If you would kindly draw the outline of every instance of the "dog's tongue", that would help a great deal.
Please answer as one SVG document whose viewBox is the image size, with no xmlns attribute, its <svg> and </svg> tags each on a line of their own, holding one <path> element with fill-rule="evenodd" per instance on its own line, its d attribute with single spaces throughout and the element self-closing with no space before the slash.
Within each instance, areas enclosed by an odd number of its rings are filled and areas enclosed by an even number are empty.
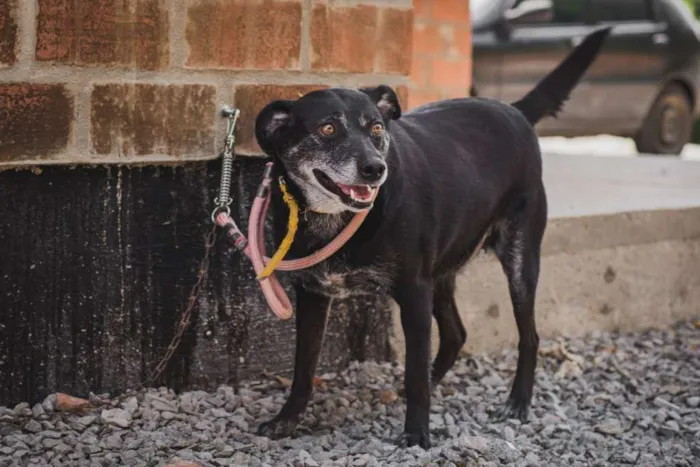
<svg viewBox="0 0 700 467">
<path fill-rule="evenodd" d="M 366 185 L 345 185 L 339 184 L 339 186 L 344 193 L 354 199 L 363 201 L 371 199 L 374 190 L 370 187 Z"/>
</svg>

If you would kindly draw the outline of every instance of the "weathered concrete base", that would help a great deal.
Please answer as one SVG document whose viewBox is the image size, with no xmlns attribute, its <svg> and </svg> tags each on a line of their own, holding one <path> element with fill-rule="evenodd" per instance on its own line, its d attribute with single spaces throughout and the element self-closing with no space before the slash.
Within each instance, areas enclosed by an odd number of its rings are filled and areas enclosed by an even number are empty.
<svg viewBox="0 0 700 467">
<path fill-rule="evenodd" d="M 42 172 L 0 171 L 0 275 L 0 405 L 12 405 L 22 401 L 34 402 L 57 390 L 85 397 L 89 391 L 116 393 L 135 386 L 149 375 L 167 349 L 196 278 L 206 236 L 211 227 L 208 217 L 218 185 L 219 161 L 168 167 L 45 167 Z M 295 320 L 279 321 L 270 312 L 259 289 L 249 262 L 228 245 L 219 231 L 219 241 L 211 255 L 210 273 L 181 344 L 157 384 L 177 389 L 214 389 L 221 384 L 235 384 L 243 378 L 260 377 L 263 372 L 288 375 L 294 366 Z M 391 320 L 381 297 L 336 302 L 328 324 L 328 332 L 320 363 L 320 371 L 334 371 L 355 359 L 388 359 L 389 350 L 387 334 Z M 244 228 L 265 161 L 250 158 L 234 165 L 232 214 Z"/>
<path fill-rule="evenodd" d="M 700 208 L 680 210 L 668 210 L 556 219 L 551 220 L 545 237 L 536 305 L 536 318 L 539 335 L 544 338 L 560 335 L 579 336 L 595 330 L 631 330 L 668 325 L 681 318 L 700 316 Z M 494 351 L 517 344 L 517 332 L 505 276 L 498 261 L 492 255 L 480 255 L 462 271 L 458 278 L 456 301 L 469 336 L 462 352 Z M 404 343 L 398 307 L 393 305 L 394 325 L 391 339 L 392 353 L 398 359 L 404 359 Z M 435 322 L 433 328 L 433 355 L 437 352 L 439 340 Z"/>
</svg>

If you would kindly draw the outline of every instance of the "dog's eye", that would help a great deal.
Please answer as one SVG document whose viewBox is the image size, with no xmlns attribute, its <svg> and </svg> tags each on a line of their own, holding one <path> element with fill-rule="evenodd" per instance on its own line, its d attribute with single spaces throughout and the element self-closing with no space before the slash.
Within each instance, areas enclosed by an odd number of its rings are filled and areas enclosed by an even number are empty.
<svg viewBox="0 0 700 467">
<path fill-rule="evenodd" d="M 327 136 L 331 136 L 335 134 L 336 130 L 333 124 L 328 123 L 319 127 L 319 131 L 322 135 Z"/>
<path fill-rule="evenodd" d="M 374 136 L 380 136 L 384 133 L 384 127 L 381 123 L 377 123 L 372 126 L 371 131 Z"/>
</svg>

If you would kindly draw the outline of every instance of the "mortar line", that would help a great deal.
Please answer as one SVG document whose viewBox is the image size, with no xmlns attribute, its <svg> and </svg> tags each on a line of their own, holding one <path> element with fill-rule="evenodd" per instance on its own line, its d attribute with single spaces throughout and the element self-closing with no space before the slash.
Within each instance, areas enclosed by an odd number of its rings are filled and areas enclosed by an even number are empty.
<svg viewBox="0 0 700 467">
<path fill-rule="evenodd" d="M 17 25 L 18 29 L 18 46 L 17 60 L 13 70 L 29 70 L 34 61 L 36 47 L 38 6 L 36 0 L 16 0 Z"/>
<path fill-rule="evenodd" d="M 75 140 L 74 144 L 76 153 L 85 157 L 89 157 L 90 153 L 91 101 L 91 92 L 92 88 L 90 82 L 85 79 L 80 79 L 75 86 L 76 90 L 74 94 L 75 98 L 74 103 L 74 122 Z"/>
<path fill-rule="evenodd" d="M 186 39 L 186 23 L 187 9 L 186 0 L 168 0 L 168 26 L 170 67 L 184 67 L 188 53 L 188 47 Z"/>
<path fill-rule="evenodd" d="M 78 67 L 51 63 L 34 62 L 27 66 L 4 69 L 0 82 L 13 82 L 18 80 L 33 83 L 61 83 L 74 81 L 77 76 L 93 82 L 108 83 L 119 83 L 132 82 L 167 85 L 174 84 L 216 84 L 224 80 L 229 83 L 242 84 L 267 84 L 272 85 L 303 84 L 323 84 L 343 86 L 350 86 L 385 83 L 396 86 L 408 83 L 408 75 L 388 73 L 351 73 L 318 71 L 314 72 L 302 72 L 294 70 L 257 70 L 189 69 L 137 70 L 125 68 Z M 129 79 L 124 76 L 129 75 Z"/>
<path fill-rule="evenodd" d="M 312 0 L 304 0 L 302 6 L 301 36 L 300 41 L 300 69 L 303 71 L 307 71 L 311 69 L 311 56 L 312 52 L 311 41 L 311 20 L 313 4 L 312 6 Z"/>
</svg>

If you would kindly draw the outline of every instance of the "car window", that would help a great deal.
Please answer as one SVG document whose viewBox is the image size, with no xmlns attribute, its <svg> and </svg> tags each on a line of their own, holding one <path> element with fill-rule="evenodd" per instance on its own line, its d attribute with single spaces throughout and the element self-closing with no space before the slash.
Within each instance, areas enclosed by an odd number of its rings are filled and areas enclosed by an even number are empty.
<svg viewBox="0 0 700 467">
<path fill-rule="evenodd" d="M 517 0 L 511 9 L 510 14 L 528 9 L 540 8 L 541 12 L 536 14 L 529 14 L 517 20 L 517 25 L 545 25 L 568 24 L 579 24 L 584 23 L 586 7 L 590 0 Z M 543 8 L 546 4 L 549 8 Z"/>
<path fill-rule="evenodd" d="M 616 22 L 647 21 L 653 19 L 653 14 L 652 7 L 649 0 L 591 0 L 591 19 L 596 22 Z"/>
</svg>

